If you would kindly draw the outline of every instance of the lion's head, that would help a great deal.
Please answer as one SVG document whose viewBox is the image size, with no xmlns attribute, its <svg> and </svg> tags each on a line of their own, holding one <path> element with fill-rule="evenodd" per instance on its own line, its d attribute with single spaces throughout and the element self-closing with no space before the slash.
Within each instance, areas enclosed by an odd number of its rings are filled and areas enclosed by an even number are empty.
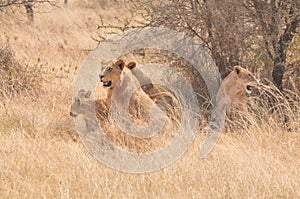
<svg viewBox="0 0 300 199">
<path fill-rule="evenodd" d="M 124 69 L 125 64 L 123 60 L 118 60 L 103 69 L 100 74 L 99 76 L 100 80 L 103 84 L 103 87 L 110 88 L 114 88 L 119 81 L 120 81 L 123 69 Z"/>
<path fill-rule="evenodd" d="M 245 69 L 238 65 L 239 66 L 234 66 L 234 68 L 233 72 L 237 75 L 238 79 L 237 80 L 242 84 L 245 89 L 245 90 L 247 93 L 251 93 L 253 89 L 253 87 L 257 81 L 255 77 L 251 72 L 246 69 Z"/>
<path fill-rule="evenodd" d="M 246 103 L 247 105 L 247 97 L 246 93 L 251 93 L 257 82 L 256 78 L 255 77 L 251 72 L 246 69 L 241 67 L 242 66 L 234 66 L 232 72 L 226 76 L 222 82 L 222 86 L 219 90 L 217 96 L 217 103 L 220 105 L 226 105 L 227 109 L 227 112 L 231 112 L 232 107 L 238 108 L 239 109 L 245 111 L 247 110 Z"/>
<path fill-rule="evenodd" d="M 86 91 L 82 89 L 78 92 L 78 94 L 75 98 L 73 104 L 71 105 L 71 109 L 70 114 L 72 117 L 76 117 L 80 114 L 82 114 L 88 110 L 90 109 L 90 105 L 85 103 L 86 99 L 90 99 L 91 93 L 91 91 Z"/>
</svg>

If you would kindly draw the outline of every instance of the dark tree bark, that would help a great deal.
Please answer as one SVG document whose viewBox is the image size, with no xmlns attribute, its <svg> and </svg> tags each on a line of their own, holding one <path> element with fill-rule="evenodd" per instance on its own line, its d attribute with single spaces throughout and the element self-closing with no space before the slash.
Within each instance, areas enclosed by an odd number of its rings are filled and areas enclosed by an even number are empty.
<svg viewBox="0 0 300 199">
<path fill-rule="evenodd" d="M 273 62 L 272 79 L 276 86 L 281 90 L 283 89 L 282 83 L 283 77 L 285 71 L 286 59 L 286 50 L 289 44 L 292 40 L 296 33 L 297 27 L 299 26 L 300 16 L 300 3 L 296 0 L 285 1 L 277 0 L 271 0 L 270 2 L 266 2 L 258 0 L 252 0 L 253 6 L 255 10 L 263 37 L 265 48 L 270 58 Z"/>
<path fill-rule="evenodd" d="M 30 23 L 33 23 L 34 21 L 34 4 L 42 4 L 47 3 L 53 6 L 56 6 L 56 4 L 54 0 L 0 0 L 0 11 L 2 11 L 6 9 L 10 9 L 12 10 L 17 9 L 24 6 L 26 10 L 27 17 Z"/>
</svg>

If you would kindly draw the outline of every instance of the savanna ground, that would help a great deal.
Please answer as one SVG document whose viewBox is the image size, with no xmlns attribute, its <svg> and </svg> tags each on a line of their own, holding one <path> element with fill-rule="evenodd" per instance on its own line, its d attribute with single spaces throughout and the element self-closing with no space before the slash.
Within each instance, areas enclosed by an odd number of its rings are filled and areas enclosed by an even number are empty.
<svg viewBox="0 0 300 199">
<path fill-rule="evenodd" d="M 131 174 L 119 172 L 109 168 L 92 157 L 77 135 L 73 119 L 69 115 L 70 107 L 72 100 L 74 79 L 81 64 L 88 54 L 97 44 L 91 37 L 97 37 L 97 24 L 100 20 L 99 14 L 104 16 L 103 20 L 113 23 L 119 23 L 113 17 L 118 15 L 123 6 L 92 5 L 79 1 L 70 3 L 67 7 L 40 7 L 40 13 L 35 15 L 35 21 L 33 25 L 28 24 L 23 9 L 13 14 L 1 13 L 0 22 L 1 26 L 0 33 L 1 48 L 12 54 L 14 65 L 20 65 L 23 70 L 19 72 L 14 71 L 14 78 L 6 81 L 16 81 L 9 91 L 4 93 L 14 93 L 15 96 L 2 96 L 0 107 L 0 198 L 146 198 L 300 198 L 300 141 L 299 126 L 288 130 L 276 125 L 276 121 L 269 120 L 256 125 L 251 126 L 246 130 L 233 129 L 229 132 L 223 133 L 213 152 L 204 159 L 199 159 L 199 145 L 203 142 L 205 135 L 205 129 L 200 129 L 193 144 L 181 158 L 169 167 L 155 172 L 144 174 Z M 295 126 L 299 125 L 299 113 L 295 113 L 297 117 L 291 124 Z M 3 83 L 6 77 L 2 76 Z"/>
</svg>

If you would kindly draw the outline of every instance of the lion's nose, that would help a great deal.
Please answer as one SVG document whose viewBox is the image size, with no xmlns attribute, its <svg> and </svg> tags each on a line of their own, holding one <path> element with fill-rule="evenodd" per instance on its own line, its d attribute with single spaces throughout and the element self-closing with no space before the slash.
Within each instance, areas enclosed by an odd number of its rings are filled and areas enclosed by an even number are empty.
<svg viewBox="0 0 300 199">
<path fill-rule="evenodd" d="M 105 76 L 102 75 L 99 75 L 100 80 L 103 80 L 101 79 Z"/>
</svg>

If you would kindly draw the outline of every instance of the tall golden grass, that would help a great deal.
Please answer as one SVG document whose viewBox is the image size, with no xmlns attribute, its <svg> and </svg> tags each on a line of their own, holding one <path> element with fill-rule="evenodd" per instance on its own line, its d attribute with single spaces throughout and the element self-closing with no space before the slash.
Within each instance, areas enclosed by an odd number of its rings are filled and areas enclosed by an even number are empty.
<svg viewBox="0 0 300 199">
<path fill-rule="evenodd" d="M 73 80 L 78 68 L 90 49 L 94 48 L 96 44 L 90 36 L 97 36 L 96 27 L 99 12 L 106 16 L 105 21 L 121 12 L 112 8 L 96 8 L 84 7 L 81 2 L 65 8 L 57 8 L 49 13 L 36 15 L 34 26 L 30 26 L 24 21 L 27 17 L 20 15 L 16 19 L 6 15 L 0 17 L 0 42 L 8 45 L 15 53 L 15 58 L 21 65 L 26 64 L 36 67 L 41 65 L 48 77 L 42 83 L 42 92 L 33 93 L 29 96 L 19 95 L 5 100 L 1 98 L 0 115 L 0 194 L 1 198 L 138 198 L 296 198 L 300 198 L 300 137 L 299 126 L 300 116 L 299 111 L 300 105 L 299 96 L 294 95 L 287 100 L 283 95 L 270 85 L 262 85 L 256 98 L 249 104 L 252 114 L 245 123 L 248 128 L 240 128 L 239 124 L 222 134 L 214 150 L 204 159 L 199 159 L 199 145 L 203 142 L 205 135 L 205 128 L 200 128 L 192 145 L 180 159 L 170 166 L 155 172 L 143 174 L 130 174 L 116 171 L 97 161 L 81 142 L 77 135 L 73 120 L 69 115 L 73 89 Z"/>
</svg>

